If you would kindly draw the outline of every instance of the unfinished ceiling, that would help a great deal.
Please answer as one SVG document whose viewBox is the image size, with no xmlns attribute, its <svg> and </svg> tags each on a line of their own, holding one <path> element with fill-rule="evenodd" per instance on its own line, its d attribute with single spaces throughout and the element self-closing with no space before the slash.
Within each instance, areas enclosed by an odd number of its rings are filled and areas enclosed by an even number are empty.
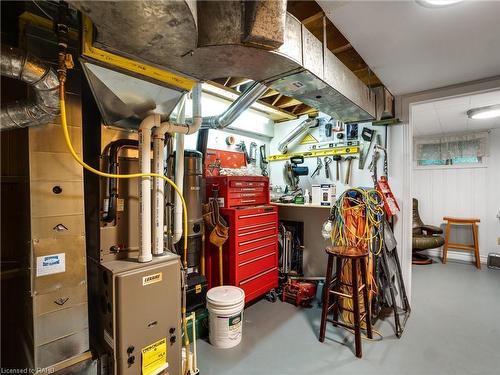
<svg viewBox="0 0 500 375">
<path fill-rule="evenodd" d="M 90 17 L 97 31 L 93 40 L 93 46 L 112 53 L 134 57 L 157 66 L 163 66 L 199 80 L 212 80 L 221 85 L 240 92 L 249 79 L 265 83 L 269 88 L 260 101 L 272 106 L 286 118 L 322 111 L 344 122 L 369 121 L 377 117 L 374 93 L 369 89 L 379 83 L 374 81 L 370 71 L 363 77 L 361 70 L 341 61 L 331 50 L 344 55 L 347 50 L 352 50 L 344 39 L 338 46 L 338 32 L 325 17 L 315 2 L 290 2 L 287 13 L 287 0 L 254 2 L 222 1 L 197 2 L 195 8 L 188 0 L 181 6 L 178 2 L 164 1 L 127 2 L 123 3 L 97 2 L 73 0 L 69 2 Z M 183 30 L 192 25 L 199 33 L 182 33 L 189 40 L 183 41 L 178 39 L 178 19 L 182 19 Z M 176 49 L 160 48 L 168 42 L 171 36 Z M 144 24 L 156 24 L 155 30 L 144 28 Z M 119 25 L 108 21 L 114 18 L 121 18 Z M 134 38 L 143 42 L 130 44 L 128 38 Z M 176 27 L 170 29 L 172 22 Z"/>
<path fill-rule="evenodd" d="M 319 40 L 323 42 L 326 36 L 327 44 L 327 48 L 346 66 L 365 84 L 369 87 L 376 87 L 383 84 L 345 37 L 325 15 L 322 9 L 316 1 L 287 1 L 287 11 L 295 17 Z M 282 112 L 283 116 L 275 119 L 278 121 L 283 121 L 306 114 L 314 115 L 319 111 L 295 98 L 289 97 L 273 89 L 270 89 L 260 97 L 260 102 L 269 105 Z M 226 87 L 232 91 L 243 91 L 239 88 L 252 81 L 246 78 L 238 77 L 226 77 L 214 80 L 217 85 Z"/>
<path fill-rule="evenodd" d="M 414 136 L 416 137 L 445 134 L 467 132 L 482 131 L 500 127 L 500 118 L 482 119 L 469 119 L 466 112 L 471 109 L 498 104 L 500 104 L 500 90 L 468 95 L 426 103 L 416 105 L 412 107 L 412 120 Z"/>
<path fill-rule="evenodd" d="M 406 94 L 500 75 L 500 1 L 468 1 L 441 8 L 432 8 L 421 6 L 415 1 L 339 1 L 317 0 L 326 14 L 368 63 L 393 94 Z"/>
</svg>

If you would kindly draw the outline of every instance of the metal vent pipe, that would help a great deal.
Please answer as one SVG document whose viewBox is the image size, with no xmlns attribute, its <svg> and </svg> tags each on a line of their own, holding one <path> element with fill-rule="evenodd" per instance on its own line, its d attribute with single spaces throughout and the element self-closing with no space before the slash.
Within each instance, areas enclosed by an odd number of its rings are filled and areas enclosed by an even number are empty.
<svg viewBox="0 0 500 375">
<path fill-rule="evenodd" d="M 1 108 L 1 117 L 0 130 L 25 127 L 44 124 L 53 120 L 60 114 L 58 92 L 59 82 L 56 72 L 51 68 L 36 58 L 19 49 L 3 45 L 1 46 L 1 74 L 7 77 L 21 80 L 31 86 L 35 91 L 36 97 L 34 100 L 20 101 L 9 103 Z"/>
<path fill-rule="evenodd" d="M 201 129 L 213 128 L 211 129 L 222 129 L 228 126 L 232 123 L 262 95 L 267 90 L 267 86 L 259 82 L 255 82 L 244 92 L 221 114 L 217 116 L 203 117 Z"/>
</svg>

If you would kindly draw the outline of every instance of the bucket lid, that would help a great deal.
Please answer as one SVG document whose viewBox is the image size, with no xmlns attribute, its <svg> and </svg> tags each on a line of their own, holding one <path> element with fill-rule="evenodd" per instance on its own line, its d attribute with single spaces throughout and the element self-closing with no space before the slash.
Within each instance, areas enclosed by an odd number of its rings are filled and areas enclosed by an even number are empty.
<svg viewBox="0 0 500 375">
<path fill-rule="evenodd" d="M 210 289 L 207 293 L 206 298 L 209 303 L 222 306 L 226 306 L 238 303 L 244 300 L 245 296 L 244 292 L 241 288 L 233 286 L 219 286 Z"/>
</svg>

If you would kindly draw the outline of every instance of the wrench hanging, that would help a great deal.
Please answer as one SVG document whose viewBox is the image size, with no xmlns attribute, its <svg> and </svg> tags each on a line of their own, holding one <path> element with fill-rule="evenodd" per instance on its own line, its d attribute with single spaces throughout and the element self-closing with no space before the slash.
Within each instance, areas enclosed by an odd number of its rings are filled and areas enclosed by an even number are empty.
<svg viewBox="0 0 500 375">
<path fill-rule="evenodd" d="M 326 178 L 329 179 L 331 178 L 330 165 L 332 162 L 333 161 L 331 157 L 326 157 L 324 158 L 325 172 Z"/>
</svg>

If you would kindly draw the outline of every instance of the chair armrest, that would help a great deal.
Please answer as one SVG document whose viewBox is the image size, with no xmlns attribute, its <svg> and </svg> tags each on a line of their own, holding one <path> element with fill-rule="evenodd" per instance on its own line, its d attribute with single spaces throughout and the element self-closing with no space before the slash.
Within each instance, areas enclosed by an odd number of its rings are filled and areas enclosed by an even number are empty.
<svg viewBox="0 0 500 375">
<path fill-rule="evenodd" d="M 444 231 L 440 228 L 436 226 L 430 225 L 425 225 L 417 227 L 428 234 L 426 235 L 438 234 L 442 234 L 443 232 Z"/>
</svg>

